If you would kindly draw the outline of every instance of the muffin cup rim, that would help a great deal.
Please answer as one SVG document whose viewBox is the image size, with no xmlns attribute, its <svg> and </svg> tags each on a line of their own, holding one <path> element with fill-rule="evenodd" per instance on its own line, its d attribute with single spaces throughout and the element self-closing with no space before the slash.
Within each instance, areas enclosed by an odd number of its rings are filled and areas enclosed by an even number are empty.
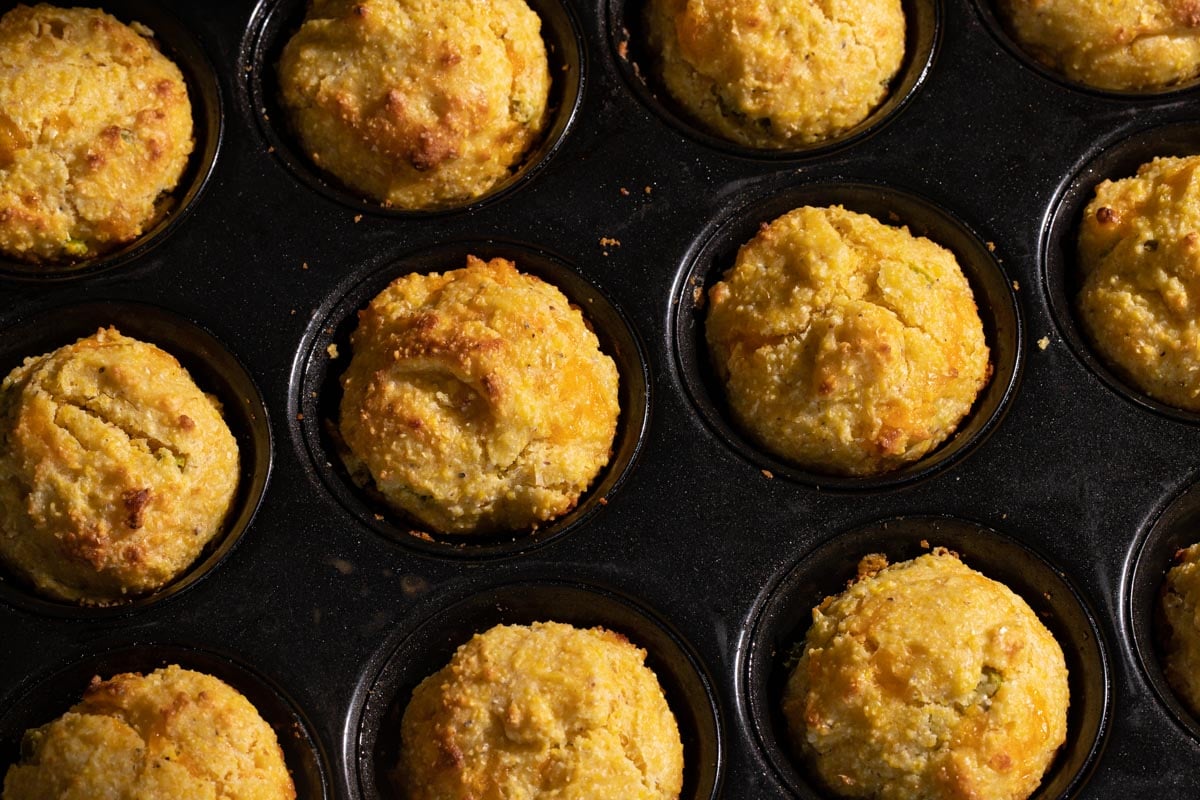
<svg viewBox="0 0 1200 800">
<path fill-rule="evenodd" d="M 751 674 L 779 660 L 780 654 L 767 652 L 772 642 L 765 634 L 772 603 L 777 603 L 782 591 L 803 575 L 805 564 L 820 555 L 837 551 L 838 542 L 848 537 L 865 538 L 868 534 L 884 532 L 890 524 L 948 524 L 973 531 L 1005 547 L 1021 551 L 1063 585 L 1089 625 L 1089 638 L 1095 642 L 1102 674 L 1100 684 L 1100 708 L 1095 737 L 1083 757 L 1079 771 L 1071 777 L 1059 798 L 1073 798 L 1085 786 L 1099 765 L 1110 738 L 1117 687 L 1112 648 L 1095 610 L 1072 577 L 1055 566 L 1037 545 L 974 519 L 956 514 L 915 512 L 859 521 L 824 538 L 775 569 L 747 611 L 734 649 L 733 688 L 737 721 L 749 734 L 753 747 L 753 758 L 767 767 L 777 786 L 793 797 L 832 797 L 800 767 L 786 742 L 775 743 L 771 720 L 758 717 L 753 694 L 759 679 Z M 955 553 L 967 567 L 1011 590 L 1029 604 L 1028 598 L 1001 580 L 967 561 L 972 558 L 946 543 L 947 535 L 934 532 L 921 544 L 922 556 L 943 546 Z M 1068 727 L 1067 737 L 1031 797 L 1038 794 L 1076 732 Z M 864 541 L 860 557 L 886 550 L 890 540 L 880 540 L 877 547 Z M 811 625 L 810 621 L 797 625 L 801 638 Z M 802 786 L 795 786 L 795 778 L 802 780 Z M 901 561 L 889 559 L 889 566 Z"/>
<path fill-rule="evenodd" d="M 309 479 L 323 487 L 350 516 L 385 540 L 416 555 L 442 560 L 487 562 L 517 558 L 565 538 L 604 510 L 602 500 L 620 492 L 639 465 L 649 431 L 653 410 L 653 376 L 645 343 L 628 315 L 606 289 L 555 250 L 529 241 L 495 236 L 455 239 L 389 253 L 337 284 L 317 309 L 296 348 L 289 383 L 287 423 Z M 321 343 L 335 335 L 329 331 L 348 324 L 377 294 L 401 276 L 458 270 L 467 254 L 483 258 L 502 257 L 512 261 L 521 273 L 536 276 L 562 292 L 595 330 L 603 330 L 584 303 L 575 304 L 571 289 L 541 275 L 541 267 L 531 269 L 520 259 L 523 253 L 547 264 L 599 299 L 622 329 L 614 332 L 613 340 L 628 339 L 632 353 L 604 352 L 618 369 L 618 395 L 622 402 L 629 392 L 631 404 L 621 403 L 610 458 L 580 495 L 576 507 L 533 528 L 485 536 L 482 542 L 476 534 L 442 534 L 429 541 L 410 535 L 398 536 L 400 524 L 410 524 L 398 510 L 389 510 L 382 520 L 370 512 L 373 506 L 363 499 L 363 490 L 346 477 L 337 452 L 326 446 L 319 409 L 321 388 L 341 378 L 352 355 L 338 368 L 321 365 Z M 428 269 L 416 265 L 421 259 L 442 256 L 459 260 L 442 268 Z M 621 367 L 626 360 L 634 366 L 627 371 Z M 603 348 L 605 336 L 597 335 Z"/>
<path fill-rule="evenodd" d="M 1026 353 L 1025 314 L 1007 270 L 974 228 L 953 211 L 910 188 L 889 182 L 834 175 L 822 178 L 793 180 L 780 184 L 767 179 L 736 182 L 725 187 L 722 196 L 736 198 L 695 233 L 677 265 L 668 298 L 664 330 L 673 376 L 709 434 L 740 459 L 777 477 L 826 492 L 850 494 L 899 490 L 931 479 L 961 463 L 986 442 L 1004 420 L 1022 383 Z M 704 375 L 710 357 L 706 349 L 692 347 L 690 340 L 702 335 L 707 316 L 693 296 L 694 291 L 705 292 L 733 266 L 711 263 L 706 252 L 718 247 L 722 239 L 755 220 L 768 222 L 803 206 L 826 207 L 841 206 L 852 212 L 868 214 L 884 225 L 905 227 L 915 236 L 924 236 L 953 253 L 971 288 L 987 340 L 991 373 L 966 414 L 938 446 L 918 459 L 878 475 L 848 476 L 820 472 L 796 465 L 756 444 L 729 416 L 722 387 L 710 387 Z M 924 211 L 962 234 L 982 257 L 982 270 L 963 268 L 958 252 L 925 232 L 914 232 L 914 221 L 898 214 L 894 221 L 861 209 L 864 203 L 845 200 L 858 193 L 898 199 L 903 205 Z M 984 310 L 982 300 L 989 299 L 986 288 L 974 275 L 994 270 L 1007 301 L 1001 308 Z M 1011 314 L 1011 341 L 1001 341 L 1003 331 L 988 329 L 990 315 Z M 994 408 L 976 430 L 958 442 L 971 420 L 986 410 L 982 405 L 989 394 L 994 394 Z M 999 345 L 1011 345 L 1012 372 L 998 368 Z M 772 210 L 776 205 L 789 208 L 779 214 Z M 688 328 L 691 319 L 696 319 L 696 332 Z M 826 203 L 821 196 L 838 198 Z"/>
<path fill-rule="evenodd" d="M 502 575 L 466 574 L 436 587 L 397 617 L 382 642 L 364 661 L 356 679 L 342 733 L 341 756 L 357 797 L 370 797 L 364 773 L 377 748 L 378 731 L 366 730 L 369 715 L 384 714 L 395 704 L 404 687 L 387 674 L 403 651 L 433 626 L 478 601 L 479 596 L 513 591 L 548 589 L 595 596 L 604 602 L 619 606 L 661 632 L 671 644 L 702 689 L 712 716 L 712 730 L 715 761 L 711 792 L 697 796 L 695 800 L 715 800 L 720 797 L 725 777 L 728 744 L 727 715 L 718 688 L 719 684 L 691 641 L 660 611 L 634 593 L 617 585 L 594 566 L 582 566 L 569 578 L 562 577 L 560 566 L 553 563 L 529 563 Z M 631 640 L 634 645 L 646 652 L 648 661 L 657 658 L 646 642 Z M 596 627 L 614 629 L 601 621 L 589 624 L 564 622 L 577 628 Z M 653 672 L 666 697 L 669 691 L 659 670 Z M 552 614 L 533 621 L 563 622 Z M 698 770 L 698 766 L 684 762 L 684 774 Z M 680 712 L 672 706 L 670 711 L 679 726 Z M 455 644 L 452 653 L 469 641 L 469 637 Z M 369 710 L 371 704 L 384 707 L 382 713 Z M 477 628 L 475 635 L 489 630 L 496 625 Z M 413 684 L 419 683 L 433 673 L 427 673 Z M 495 625 L 532 623 L 500 623 Z"/>
<path fill-rule="evenodd" d="M 0 695 L 0 732 L 19 721 L 22 702 L 31 700 L 40 689 L 66 679 L 75 673 L 82 673 L 87 666 L 123 658 L 139 662 L 160 664 L 154 667 L 137 667 L 97 676 L 105 680 L 129 672 L 147 675 L 157 670 L 173 665 L 217 678 L 245 697 L 244 685 L 248 681 L 254 694 L 264 692 L 274 697 L 303 734 L 303 746 L 311 750 L 321 791 L 321 796 L 304 800 L 329 800 L 333 797 L 332 764 L 329 751 L 312 719 L 295 697 L 283 684 L 230 650 L 205 644 L 191 644 L 175 638 L 155 638 L 117 639 L 111 634 L 102 640 L 87 642 L 69 658 L 62 658 Z M 279 743 L 289 776 L 295 782 L 296 768 L 286 758 L 288 748 L 283 745 L 287 732 L 278 729 L 266 719 L 256 703 L 251 702 L 256 712 L 273 731 Z M 49 724 L 79 702 L 88 685 L 83 682 L 54 718 L 43 720 L 40 725 Z M 142 651 L 161 651 L 158 656 L 138 656 Z M 236 683 L 226 678 L 230 673 L 244 679 Z M 212 664 L 218 664 L 222 675 L 212 671 Z"/>
<path fill-rule="evenodd" d="M 1003 16 L 996 8 L 997 0 L 969 0 L 986 30 L 1007 54 L 1024 68 L 1034 73 L 1047 82 L 1069 90 L 1074 93 L 1104 100 L 1140 105 L 1171 103 L 1187 99 L 1191 94 L 1200 94 L 1200 73 L 1189 80 L 1181 83 L 1146 89 L 1117 89 L 1105 88 L 1074 80 L 1042 63 L 1032 56 L 1007 29 Z"/>
<path fill-rule="evenodd" d="M 263 448 L 258 447 L 255 427 L 251 423 L 243 439 L 229 423 L 225 411 L 222 416 L 239 446 L 239 478 L 237 490 L 221 531 L 186 568 L 157 589 L 122 602 L 97 606 L 46 597 L 5 568 L 0 575 L 0 603 L 25 613 L 61 619 L 122 619 L 152 611 L 202 583 L 236 551 L 261 510 L 274 473 L 276 441 L 270 413 L 261 390 L 244 360 L 207 326 L 189 316 L 157 303 L 105 295 L 81 300 L 56 301 L 12 319 L 0 329 L 0 334 L 40 327 L 54 321 L 64 312 L 75 312 L 85 319 L 103 315 L 106 320 L 101 327 L 121 327 L 113 315 L 147 315 L 167 324 L 189 328 L 216 347 L 242 375 L 250 395 L 243 398 L 249 419 L 259 418 Z M 61 347 L 75 343 L 81 336 L 60 330 L 52 335 Z M 164 347 L 156 341 L 149 342 L 178 360 L 193 358 L 192 353 Z M 122 330 L 123 335 L 145 341 Z M 233 398 L 218 394 L 221 401 Z M 197 378 L 187 369 L 194 383 Z"/>
<path fill-rule="evenodd" d="M 941 46 L 945 24 L 944 0 L 902 0 L 903 6 L 929 6 L 928 31 L 910 34 L 909 18 L 906 13 L 906 45 L 927 32 L 928 49 L 918 53 L 905 52 L 901 65 L 890 82 L 891 89 L 862 121 L 838 134 L 798 148 L 757 148 L 741 144 L 706 130 L 701 122 L 690 119 L 655 78 L 646 76 L 653 73 L 653 59 L 648 59 L 645 69 L 627 50 L 634 39 L 625 13 L 629 5 L 641 9 L 648 0 L 604 0 L 597 8 L 601 35 L 608 43 L 608 55 L 628 90 L 649 113 L 686 140 L 731 157 L 747 161 L 782 165 L 788 162 L 801 163 L 827 157 L 859 144 L 879 133 L 904 112 L 928 79 Z M 893 97 L 893 93 L 907 86 L 902 96 Z M 667 96 L 666 100 L 659 97 L 660 93 Z"/>
<path fill-rule="evenodd" d="M 278 49 L 276 39 L 289 34 L 287 26 L 274 37 L 268 37 L 268 29 L 277 16 L 300 17 L 301 13 L 289 7 L 301 5 L 301 0 L 257 0 L 248 19 L 246 31 L 237 53 L 239 96 L 244 113 L 252 117 L 260 141 L 268 147 L 274 161 L 301 187 L 331 204 L 380 219 L 402 221 L 438 220 L 475 212 L 502 201 L 534 180 L 561 151 L 577 124 L 589 82 L 588 44 L 578 15 L 570 0 L 533 0 L 560 8 L 578 53 L 578 75 L 560 83 L 562 106 L 547 105 L 546 126 L 518 162 L 510 167 L 510 174 L 481 195 L 463 202 L 424 208 L 392 207 L 343 184 L 338 177 L 313 164 L 291 131 L 286 111 L 264 85 L 264 72 L 275 72 L 278 64 L 268 63 L 270 52 Z M 550 70 L 552 99 L 556 80 L 551 43 L 547 42 Z M 267 112 L 274 107 L 284 119 L 277 122 Z M 546 42 L 544 15 L 537 13 L 542 22 L 542 40 Z M 566 65 L 573 63 L 570 58 L 563 58 Z"/>
<path fill-rule="evenodd" d="M 1105 361 L 1082 328 L 1077 308 L 1079 282 L 1075 252 L 1081 215 L 1094 196 L 1096 187 L 1106 180 L 1133 178 L 1140 166 L 1158 157 L 1200 155 L 1200 144 L 1191 145 L 1191 153 L 1169 142 L 1165 149 L 1153 145 L 1152 140 L 1200 134 L 1200 116 L 1153 125 L 1123 126 L 1096 140 L 1055 187 L 1043 214 L 1037 245 L 1037 274 L 1040 279 L 1042 293 L 1056 329 L 1076 359 L 1088 373 L 1108 390 L 1136 408 L 1174 422 L 1192 426 L 1200 425 L 1200 411 L 1190 411 L 1155 399 L 1124 378 Z M 1142 151 L 1156 152 L 1147 160 L 1138 162 L 1128 174 L 1111 175 L 1111 169 L 1137 158 Z"/>
<path fill-rule="evenodd" d="M 1177 728 L 1194 740 L 1200 741 L 1200 712 L 1193 712 L 1167 680 L 1162 642 L 1158 640 L 1160 604 L 1167 574 L 1175 565 L 1173 557 L 1166 562 L 1152 560 L 1164 539 L 1168 543 L 1176 537 L 1171 534 L 1185 520 L 1200 516 L 1200 476 L 1193 473 L 1179 486 L 1173 488 L 1148 515 L 1129 551 L 1122 575 L 1120 622 L 1126 645 L 1136 666 L 1134 670 L 1144 684 L 1148 685 L 1155 700 Z M 1200 543 L 1200 530 L 1186 540 L 1193 544 Z M 1154 585 L 1146 586 L 1145 582 L 1152 577 L 1156 579 Z M 1189 504 L 1198 506 L 1189 513 L 1185 509 Z"/>
<path fill-rule="evenodd" d="M 79 0 L 84 7 L 101 9 L 127 25 L 135 21 L 145 24 L 153 30 L 153 42 L 170 44 L 182 38 L 184 48 L 191 52 L 186 57 L 174 46 L 170 54 L 157 47 L 180 69 L 189 92 L 192 110 L 194 148 L 175 188 L 165 195 L 176 196 L 180 203 L 133 240 L 108 252 L 80 262 L 40 263 L 23 261 L 0 253 L 0 285 L 5 281 L 26 285 L 67 283 L 96 277 L 141 261 L 175 232 L 201 202 L 212 180 L 224 146 L 227 127 L 226 98 L 214 63 L 204 42 L 172 9 L 157 4 L 141 3 L 139 7 L 151 6 L 170 29 L 169 38 L 165 38 L 160 26 L 111 11 L 109 5 L 96 0 Z M 202 118 L 197 120 L 197 106 L 204 108 Z M 199 123 L 206 120 L 208 124 L 203 132 Z M 53 0 L 28 0 L 28 2 L 48 2 Z M 185 187 L 184 182 L 190 174 L 192 179 Z M 205 101 L 212 92 L 211 104 Z"/>
</svg>

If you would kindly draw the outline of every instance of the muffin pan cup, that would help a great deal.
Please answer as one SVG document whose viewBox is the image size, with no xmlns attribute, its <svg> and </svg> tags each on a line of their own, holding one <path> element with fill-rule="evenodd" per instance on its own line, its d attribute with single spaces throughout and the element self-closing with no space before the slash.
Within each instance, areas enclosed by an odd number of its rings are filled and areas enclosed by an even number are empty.
<svg viewBox="0 0 1200 800">
<path fill-rule="evenodd" d="M 0 273 L 0 352 L 5 369 L 109 323 L 165 346 L 221 401 L 243 447 L 243 492 L 235 525 L 189 583 L 164 596 L 98 612 L 39 600 L 7 574 L 0 577 L 0 714 L 5 721 L 0 752 L 13 759 L 22 726 L 44 723 L 70 705 L 83 686 L 56 688 L 62 670 L 103 671 L 102 654 L 162 647 L 212 654 L 262 678 L 301 720 L 325 783 L 302 797 L 373 798 L 367 777 L 387 768 L 387 748 L 400 698 L 478 627 L 497 621 L 541 617 L 616 627 L 650 652 L 653 666 L 669 673 L 675 647 L 685 655 L 669 693 L 688 737 L 687 797 L 765 800 L 827 797 L 773 741 L 778 688 L 768 676 L 781 651 L 804 633 L 814 596 L 840 587 L 842 571 L 868 551 L 911 556 L 921 549 L 906 520 L 932 522 L 928 543 L 958 550 L 969 565 L 1006 582 L 1049 615 L 1072 668 L 1071 740 L 1036 796 L 1040 799 L 1195 795 L 1200 730 L 1160 681 L 1151 600 L 1177 546 L 1200 538 L 1195 522 L 1200 427 L 1192 417 L 1127 397 L 1095 364 L 1072 321 L 1072 225 L 1094 183 L 1168 147 L 1189 146 L 1200 123 L 1200 88 L 1134 97 L 1083 90 L 1037 72 L 1007 45 L 980 0 L 948 0 L 916 6 L 934 15 L 915 88 L 881 124 L 826 149 L 765 155 L 725 146 L 666 119 L 637 85 L 636 2 L 564 0 L 547 16 L 563 41 L 560 135 L 545 158 L 507 189 L 466 208 L 430 214 L 394 213 L 320 185 L 288 160 L 299 151 L 271 96 L 272 51 L 303 8 L 301 0 L 201 3 L 121 3 L 121 16 L 153 8 L 174 19 L 211 66 L 215 153 L 204 189 L 155 244 L 115 264 L 51 274 Z M 340 343 L 372 291 L 404 271 L 458 268 L 466 253 L 504 255 L 563 288 L 616 352 L 625 406 L 611 464 L 573 516 L 531 537 L 464 545 L 420 541 L 340 478 L 325 423 L 350 354 Z M 911 473 L 844 485 L 765 459 L 731 428 L 711 383 L 695 289 L 706 289 L 757 225 L 803 202 L 840 202 L 940 240 L 965 259 L 992 347 L 994 379 L 959 434 Z M 306 755 L 288 760 L 300 786 L 309 787 Z M 783 602 L 796 575 L 808 575 L 808 589 Z"/>
<path fill-rule="evenodd" d="M 208 53 L 185 23 L 162 4 L 140 0 L 114 0 L 107 2 L 82 0 L 65 6 L 100 8 L 126 24 L 139 23 L 152 31 L 152 43 L 178 66 L 184 77 L 193 113 L 193 150 L 174 190 L 164 194 L 156 205 L 157 216 L 147 223 L 140 236 L 94 258 L 66 263 L 35 264 L 0 254 L 0 279 L 59 280 L 85 277 L 132 264 L 141 259 L 181 226 L 206 189 L 221 145 L 224 129 L 223 97 L 214 66 Z"/>
</svg>

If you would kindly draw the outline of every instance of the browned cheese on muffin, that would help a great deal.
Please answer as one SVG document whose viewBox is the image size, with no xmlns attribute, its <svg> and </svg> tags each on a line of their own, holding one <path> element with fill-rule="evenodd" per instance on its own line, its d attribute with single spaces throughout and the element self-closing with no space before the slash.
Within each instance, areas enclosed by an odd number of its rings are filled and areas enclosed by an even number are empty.
<svg viewBox="0 0 1200 800">
<path fill-rule="evenodd" d="M 1074 81 L 1107 90 L 1132 91 L 1162 89 L 1200 76 L 1200 7 L 1192 0 L 999 0 L 1000 9 L 1008 28 L 1018 43 L 1038 61 Z"/>
<path fill-rule="evenodd" d="M 872 475 L 895 469 L 932 451 L 956 429 L 990 376 L 989 352 L 972 292 L 953 254 L 927 239 L 911 235 L 906 228 L 884 225 L 871 217 L 836 206 L 829 208 L 801 207 L 773 221 L 740 249 L 733 267 L 710 289 L 706 333 L 712 359 L 735 421 L 763 448 L 802 467 L 831 474 Z"/>
<path fill-rule="evenodd" d="M 174 357 L 155 346 L 123 336 L 112 327 L 45 355 L 28 358 L 0 383 L 0 562 L 50 597 L 90 604 L 111 604 L 157 589 L 184 571 L 220 531 L 238 485 L 238 445 L 224 422 L 217 400 L 201 391 Z"/>
<path fill-rule="evenodd" d="M 131 27 L 96 9 L 19 5 L 0 18 L 0 251 L 15 259 L 37 262 L 69 262 L 93 258 L 137 238 L 167 211 L 166 196 L 178 183 L 194 145 L 192 112 L 184 79 L 178 67 L 158 50 L 148 29 L 135 23 Z"/>
<path fill-rule="evenodd" d="M 297 796 L 274 731 L 244 696 L 216 677 L 171 665 L 147 675 L 124 673 L 107 680 L 93 679 L 81 702 L 54 721 L 25 733 L 21 761 L 7 769 L 2 800 L 237 800 L 292 800 Z"/>
<path fill-rule="evenodd" d="M 463 800 L 467 798 L 538 798 L 542 800 L 583 800 L 587 798 L 620 798 L 624 800 L 675 800 L 682 789 L 683 757 L 679 730 L 655 674 L 644 663 L 646 653 L 619 634 L 601 628 L 581 629 L 557 622 L 540 622 L 527 626 L 497 626 L 461 645 L 447 666 L 421 682 L 403 714 L 401 754 L 396 779 L 406 800 Z"/>
<path fill-rule="evenodd" d="M 506 259 L 483 260 L 468 256 L 466 268 L 441 273 L 413 274 L 398 278 L 362 311 L 352 339 L 353 357 L 344 377 L 339 429 L 348 449 L 347 466 L 360 480 L 372 482 L 390 504 L 437 532 L 455 534 L 530 529 L 569 511 L 609 459 L 619 411 L 617 369 L 580 313 L 557 288 L 520 271 Z"/>
<path fill-rule="evenodd" d="M 1085 211 L 1079 233 L 1079 265 L 1083 280 L 1077 301 L 1081 325 L 1101 357 L 1120 376 L 1151 397 L 1186 410 L 1200 411 L 1200 155 L 1183 158 L 1159 158 L 1139 167 L 1136 177 L 1101 182 Z"/>
<path fill-rule="evenodd" d="M 1178 563 L 1168 571 L 1161 595 L 1161 607 L 1166 624 L 1165 659 L 1165 674 L 1170 685 L 1192 712 L 1200 717 L 1200 543 L 1181 550 L 1177 557 Z"/>
<path fill-rule="evenodd" d="M 815 608 L 802 654 L 788 681 L 782 704 L 794 750 L 838 796 L 896 800 L 1024 800 L 1036 789 L 1067 734 L 1068 676 L 1061 647 L 1024 600 L 1002 585 L 964 566 L 954 554 L 940 550 L 889 567 L 880 555 L 863 559 L 857 583 Z"/>
<path fill-rule="evenodd" d="M 901 0 L 788 0 L 779 3 L 762 0 L 650 0 L 646 12 L 647 39 L 670 97 L 712 133 L 747 147 L 770 149 L 797 148 L 837 136 L 862 122 L 887 97 L 890 83 L 902 64 L 905 46 L 905 20 Z"/>
<path fill-rule="evenodd" d="M 279 66 L 282 100 L 304 150 L 314 163 L 353 189 L 387 205 L 407 209 L 428 209 L 466 203 L 484 195 L 511 174 L 545 128 L 550 78 L 540 19 L 522 0 L 312 0 L 305 23 L 285 47 Z"/>
</svg>

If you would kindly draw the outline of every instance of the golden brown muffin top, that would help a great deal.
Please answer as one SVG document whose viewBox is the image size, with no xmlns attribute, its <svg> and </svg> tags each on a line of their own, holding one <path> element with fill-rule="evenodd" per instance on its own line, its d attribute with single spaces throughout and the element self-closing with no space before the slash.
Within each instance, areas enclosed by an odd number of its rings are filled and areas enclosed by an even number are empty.
<svg viewBox="0 0 1200 800">
<path fill-rule="evenodd" d="M 394 281 L 361 312 L 352 340 L 354 356 L 343 378 L 340 431 L 351 454 L 347 462 L 352 472 L 371 479 L 391 504 L 439 532 L 462 533 L 528 529 L 567 512 L 609 459 L 619 410 L 617 370 L 580 313 L 556 287 L 518 271 L 513 263 L 499 257 L 487 262 L 468 256 L 466 268 L 440 273 L 406 275 Z"/>
<path fill-rule="evenodd" d="M 878 555 L 865 560 L 859 580 L 839 596 L 826 598 L 815 610 L 802 655 L 789 679 L 783 702 L 793 748 L 839 796 L 899 800 L 1023 800 L 1035 790 L 1067 734 L 1068 682 L 1062 649 L 1027 604 L 1008 588 L 964 566 L 953 553 L 941 550 L 890 566 Z"/>
<path fill-rule="evenodd" d="M 901 0 L 788 0 L 782 3 L 763 0 L 651 0 L 646 11 L 650 47 L 656 52 L 658 66 L 670 95 L 715 134 L 747 146 L 759 148 L 796 148 L 833 137 L 863 121 L 886 98 L 889 84 L 901 65 L 905 44 L 905 21 Z"/>
<path fill-rule="evenodd" d="M 119 674 L 108 680 L 93 679 L 82 700 L 56 721 L 26 732 L 22 746 L 24 759 L 7 770 L 2 800 L 182 800 L 294 800 L 296 794 L 275 733 L 243 695 L 215 677 L 172 665 L 144 676 L 136 673 Z"/>
<path fill-rule="evenodd" d="M 221 529 L 238 483 L 238 448 L 214 398 L 203 393 L 174 357 L 153 345 L 124 336 L 111 327 L 47 354 L 26 359 L 0 385 L 0 560 L 52 598 L 105 605 L 155 590 L 186 569 Z"/>
<path fill-rule="evenodd" d="M 161 197 L 177 185 L 193 147 L 193 119 L 186 86 L 179 68 L 156 49 L 149 30 L 139 25 L 127 26 L 101 10 L 61 8 L 45 5 L 15 7 L 0 19 L 0 251 L 20 260 L 67 262 L 95 257 L 136 238 L 167 209 Z"/>
<path fill-rule="evenodd" d="M 1200 8 L 1194 0 L 1000 0 L 1001 10 L 1016 40 L 1038 60 L 1075 81 L 1108 90 L 1155 90 L 1193 79 L 1200 74 Z"/>
<path fill-rule="evenodd" d="M 971 289 L 952 253 L 927 239 L 837 206 L 828 208 L 801 207 L 773 221 L 740 249 L 735 264 L 710 291 L 706 335 L 714 365 L 725 388 L 734 418 L 761 446 L 781 457 L 817 471 L 849 475 L 879 474 L 925 455 L 945 439 L 967 413 L 990 374 L 987 345 Z"/>
<path fill-rule="evenodd" d="M 547 58 L 538 16 L 521 0 L 495 0 L 485 3 L 468 0 L 313 0 L 304 25 L 286 45 L 279 66 L 282 98 L 305 150 L 315 163 L 354 189 L 386 204 L 409 209 L 433 208 L 470 202 L 508 176 L 544 128 L 550 81 Z"/>
<path fill-rule="evenodd" d="M 1083 328 L 1105 361 L 1120 375 L 1157 400 L 1188 410 L 1200 412 L 1200 279 L 1200 155 L 1183 158 L 1159 158 L 1139 167 L 1136 177 L 1101 182 L 1084 213 L 1079 234 L 1079 267 L 1084 280 L 1077 300 Z"/>
<path fill-rule="evenodd" d="M 497 626 L 462 645 L 445 668 L 427 678 L 415 690 L 402 720 L 402 750 L 397 779 L 407 800 L 461 800 L 468 797 L 536 797 L 542 800 L 583 800 L 587 798 L 620 798 L 624 800 L 672 800 L 682 788 L 683 755 L 678 728 L 654 673 L 643 664 L 646 653 L 619 634 L 601 628 L 579 629 L 562 623 L 538 622 L 528 626 Z"/>
</svg>

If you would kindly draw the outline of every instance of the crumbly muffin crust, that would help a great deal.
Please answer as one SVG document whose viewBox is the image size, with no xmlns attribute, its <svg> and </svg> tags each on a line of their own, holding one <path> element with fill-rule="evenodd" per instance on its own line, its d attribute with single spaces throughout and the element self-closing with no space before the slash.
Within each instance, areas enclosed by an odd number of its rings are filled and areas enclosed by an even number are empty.
<svg viewBox="0 0 1200 800">
<path fill-rule="evenodd" d="M 1083 280 L 1077 301 L 1081 326 L 1099 354 L 1116 373 L 1153 398 L 1185 410 L 1200 411 L 1200 155 L 1183 158 L 1158 158 L 1140 167 L 1134 177 L 1100 183 L 1084 214 L 1079 233 L 1079 266 Z"/>
<path fill-rule="evenodd" d="M 764 0 L 651 0 L 645 13 L 649 44 L 657 56 L 657 65 L 669 94 L 704 126 L 717 135 L 749 147 L 769 149 L 796 148 L 834 137 L 863 121 L 886 98 L 890 83 L 902 64 L 905 45 L 905 18 L 900 0 L 791 0 L 769 3 Z"/>
<path fill-rule="evenodd" d="M 618 798 L 625 800 L 674 800 L 682 788 L 683 754 L 678 728 L 654 673 L 644 665 L 645 652 L 618 634 L 600 628 L 580 629 L 552 621 L 524 626 L 499 626 L 476 636 L 459 648 L 447 666 L 418 685 L 402 719 L 402 756 L 397 775 L 407 800 L 461 800 L 468 797 L 539 798 L 543 800 Z"/>
<path fill-rule="evenodd" d="M 157 589 L 185 570 L 221 530 L 238 483 L 238 445 L 222 418 L 217 400 L 201 392 L 175 358 L 155 346 L 123 336 L 112 327 L 44 355 L 27 359 L 0 383 L 0 561 L 52 598 L 94 604 L 111 604 Z"/>
<path fill-rule="evenodd" d="M 889 567 L 880 556 L 864 559 L 859 580 L 843 593 L 815 607 L 804 650 L 787 683 L 783 705 L 794 750 L 838 796 L 896 800 L 1024 800 L 1035 790 L 1066 736 L 1069 695 L 1066 666 L 1060 646 L 1027 604 L 1007 588 L 966 567 L 951 552 L 939 550 Z"/>
<path fill-rule="evenodd" d="M 769 223 L 739 251 L 735 264 L 710 291 L 705 335 L 735 421 L 763 448 L 808 469 L 842 475 L 870 475 L 885 472 L 924 456 L 949 436 L 967 413 L 990 375 L 988 349 L 972 292 L 952 253 L 927 239 L 846 209 L 801 207 Z"/>
<path fill-rule="evenodd" d="M 22 746 L 24 757 L 7 771 L 2 800 L 178 800 L 184 798 L 223 800 L 292 800 L 297 796 L 275 733 L 243 695 L 215 677 L 173 665 L 146 675 L 125 672 L 105 681 L 95 678 L 80 703 L 55 721 L 26 732 Z"/>
<path fill-rule="evenodd" d="M 545 128 L 550 79 L 540 19 L 522 0 L 448 0 L 312 0 L 305 23 L 285 47 L 279 66 L 282 100 L 305 152 L 314 162 L 353 189 L 392 207 L 424 209 L 462 204 L 482 196 L 511 174 Z"/>
<path fill-rule="evenodd" d="M 137 238 L 168 209 L 164 198 L 178 183 L 194 145 L 192 112 L 184 77 L 177 66 L 156 49 L 148 29 L 139 25 L 127 26 L 102 11 L 83 8 L 60 8 L 44 4 L 31 7 L 20 5 L 0 17 L 0 251 L 16 259 L 38 262 L 69 262 L 93 258 Z"/>
<path fill-rule="evenodd" d="M 465 268 L 442 273 L 414 274 L 398 278 L 363 310 L 351 340 L 354 354 L 342 381 L 340 432 L 348 448 L 347 467 L 362 480 L 372 482 L 390 504 L 439 533 L 476 533 L 530 529 L 569 511 L 609 459 L 619 411 L 617 370 L 580 313 L 556 287 L 518 271 L 512 262 L 499 258 L 486 262 L 469 256 Z"/>
<path fill-rule="evenodd" d="M 1035 59 L 1072 80 L 1102 89 L 1139 91 L 1160 89 L 1191 80 L 1200 75 L 1200 6 L 1190 0 L 1000 0 L 1000 9 L 1014 37 Z"/>
</svg>

